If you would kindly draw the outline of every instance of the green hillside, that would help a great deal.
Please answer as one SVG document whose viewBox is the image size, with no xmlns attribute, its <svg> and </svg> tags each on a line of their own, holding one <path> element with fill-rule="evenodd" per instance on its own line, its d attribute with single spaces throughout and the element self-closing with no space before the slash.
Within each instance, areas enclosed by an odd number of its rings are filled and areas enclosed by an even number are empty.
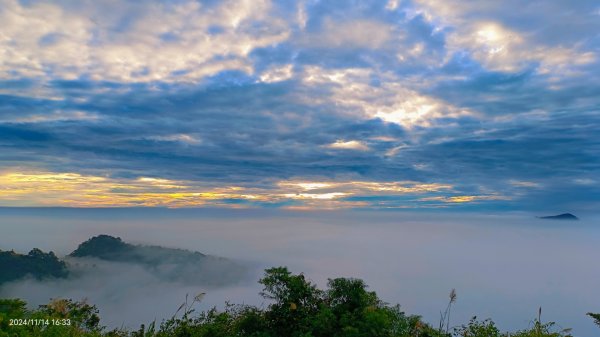
<svg viewBox="0 0 600 337">
<path fill-rule="evenodd" d="M 84 258 L 94 258 L 107 261 L 138 264 L 154 273 L 162 279 L 197 284 L 216 286 L 223 286 L 237 282 L 246 276 L 247 268 L 241 264 L 231 260 L 182 249 L 169 248 L 147 245 L 136 245 L 124 242 L 120 238 L 107 235 L 98 235 L 80 244 L 76 250 L 71 253 L 69 257 Z"/>
<path fill-rule="evenodd" d="M 148 270 L 162 280 L 217 287 L 236 283 L 245 278 L 248 272 L 248 268 L 240 263 L 232 260 L 181 249 L 168 248 L 157 246 L 134 245 L 124 242 L 120 238 L 107 235 L 99 235 L 84 242 L 64 260 L 60 259 L 52 252 L 46 253 L 36 248 L 32 250 L 26 255 L 16 253 L 12 251 L 0 251 L 0 285 L 6 282 L 18 280 L 29 276 L 39 280 L 49 278 L 65 278 L 74 274 L 69 272 L 69 266 L 83 261 L 76 259 L 98 259 L 118 263 L 136 264 Z"/>
<path fill-rule="evenodd" d="M 17 280 L 29 276 L 39 280 L 49 278 L 62 278 L 67 277 L 69 273 L 65 262 L 59 260 L 53 252 L 45 253 L 35 247 L 27 255 L 15 253 L 14 251 L 0 251 L 0 284 L 7 282 Z"/>
</svg>

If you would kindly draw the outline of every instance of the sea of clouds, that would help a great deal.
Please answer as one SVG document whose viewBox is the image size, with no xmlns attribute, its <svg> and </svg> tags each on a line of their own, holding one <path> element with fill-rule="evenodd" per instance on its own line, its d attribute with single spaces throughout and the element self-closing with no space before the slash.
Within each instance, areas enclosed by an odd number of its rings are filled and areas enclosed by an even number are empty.
<svg viewBox="0 0 600 337">
<path fill-rule="evenodd" d="M 487 214 L 442 212 L 433 213 L 347 211 L 343 212 L 290 212 L 266 210 L 154 210 L 142 209 L 98 210 L 48 209 L 28 210 L 4 209 L 0 211 L 0 250 L 12 249 L 24 253 L 35 247 L 65 256 L 91 236 L 102 234 L 118 236 L 127 242 L 186 249 L 233 259 L 250 267 L 249 276 L 233 280 L 223 287 L 205 286 L 187 279 L 166 278 L 142 266 L 94 260 L 69 260 L 72 266 L 77 262 L 73 276 L 65 280 L 38 281 L 29 279 L 0 286 L 0 297 L 19 297 L 28 301 L 32 306 L 47 303 L 50 298 L 86 299 L 100 308 L 104 326 L 137 328 L 140 324 L 171 317 L 187 296 L 207 293 L 196 309 L 200 310 L 222 305 L 227 301 L 264 306 L 268 304 L 257 293 L 262 289 L 257 282 L 265 267 L 287 266 L 294 272 L 302 272 L 321 287 L 325 286 L 329 277 L 361 277 L 384 301 L 400 304 L 407 313 L 421 315 L 432 324 L 437 325 L 440 311 L 444 309 L 451 289 L 456 288 L 459 297 L 452 311 L 452 324 L 466 323 L 470 317 L 493 318 L 502 330 L 528 328 L 541 306 L 543 321 L 555 321 L 562 327 L 571 327 L 577 336 L 594 336 L 598 331 L 585 312 L 600 312 L 600 270 L 596 267 L 600 235 L 597 216 L 585 215 L 578 222 L 541 220 L 527 213 Z"/>
</svg>

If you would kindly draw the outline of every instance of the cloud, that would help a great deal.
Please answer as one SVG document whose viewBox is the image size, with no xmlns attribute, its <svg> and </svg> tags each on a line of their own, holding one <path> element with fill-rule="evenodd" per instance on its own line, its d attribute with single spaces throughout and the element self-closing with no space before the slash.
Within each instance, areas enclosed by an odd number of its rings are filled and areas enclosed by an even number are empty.
<svg viewBox="0 0 600 337">
<path fill-rule="evenodd" d="M 517 187 L 532 188 L 536 188 L 541 187 L 539 183 L 532 182 L 528 181 L 524 181 L 510 180 L 509 183 L 514 186 Z"/>
<path fill-rule="evenodd" d="M 447 41 L 450 54 L 466 49 L 477 60 L 490 70 L 510 72 L 518 71 L 528 67 L 535 62 L 540 73 L 551 73 L 559 78 L 564 76 L 583 75 L 582 66 L 596 62 L 597 55 L 585 42 L 590 30 L 598 29 L 598 24 L 592 18 L 589 11 L 593 4 L 589 1 L 583 1 L 576 5 L 554 1 L 523 6 L 516 16 L 512 9 L 518 2 L 491 3 L 493 2 L 467 4 L 455 1 L 416 0 L 417 7 L 425 12 L 428 19 L 435 22 L 439 25 L 453 27 Z M 555 13 L 566 13 L 557 23 Z M 565 32 L 564 26 L 569 26 L 569 34 Z M 545 22 L 554 22 L 546 25 Z"/>
<path fill-rule="evenodd" d="M 382 22 L 378 22 L 373 20 L 354 20 L 343 22 L 329 18 L 325 18 L 320 31 L 311 34 L 307 34 L 300 43 L 312 48 L 341 48 L 346 49 L 361 48 L 378 49 L 385 45 L 391 38 L 392 31 L 391 27 Z"/>
<path fill-rule="evenodd" d="M 49 174 L 68 173 L 119 180 L 149 177 L 186 182 L 187 191 L 138 190 L 131 195 L 110 194 L 109 198 L 92 192 L 85 198 L 69 199 L 68 191 L 5 197 L 4 205 L 31 204 L 92 206 L 133 205 L 180 207 L 218 205 L 224 207 L 256 207 L 262 205 L 297 207 L 310 201 L 281 197 L 291 192 L 268 190 L 279 181 L 302 179 L 310 181 L 388 181 L 405 180 L 453 185 L 456 190 L 443 196 L 480 195 L 477 186 L 484 186 L 492 192 L 511 197 L 512 208 L 532 197 L 534 191 L 518 190 L 506 181 L 536 181 L 547 196 L 536 200 L 555 200 L 552 189 L 561 184 L 578 190 L 575 180 L 589 177 L 597 160 L 594 138 L 595 113 L 554 116 L 529 97 L 550 95 L 533 91 L 522 98 L 517 94 L 528 81 L 528 76 L 505 77 L 488 75 L 466 81 L 451 81 L 425 95 L 385 82 L 371 88 L 369 84 L 370 72 L 358 69 L 323 71 L 306 68 L 304 82 L 249 83 L 230 87 L 184 88 L 172 87 L 159 92 L 152 86 L 95 86 L 88 92 L 82 92 L 85 83 L 55 86 L 67 99 L 57 101 L 4 95 L 6 117 L 0 138 L 5 149 L 2 155 L 4 165 L 11 173 L 42 172 Z M 380 207 L 381 201 L 357 204 L 340 196 L 328 207 Z M 412 201 L 399 198 L 391 204 L 395 207 L 422 207 L 415 196 Z M 508 104 L 531 110 L 518 116 L 503 111 Z M 493 88 L 498 97 L 483 104 L 482 99 L 490 95 L 480 90 Z M 16 116 L 28 106 L 38 108 L 26 119 Z M 510 200 L 486 199 L 478 204 L 499 205 Z M 419 116 L 419 104 L 435 106 Z M 61 115 L 62 111 L 83 111 L 85 115 Z M 228 192 L 230 186 L 245 187 L 243 192 Z M 583 201 L 588 197 L 581 195 L 573 198 Z M 42 107 L 55 112 L 43 114 Z M 377 109 L 380 116 L 367 114 Z M 384 111 L 392 111 L 386 121 Z M 336 190 L 321 193 L 347 193 Z M 499 99 L 510 96 L 514 101 Z M 555 104 L 544 99 L 544 105 Z M 125 194 L 128 189 L 115 190 Z M 407 114 L 414 108 L 416 115 Z"/>
<path fill-rule="evenodd" d="M 174 141 L 192 145 L 201 143 L 201 139 L 198 138 L 191 135 L 185 134 L 172 134 L 174 135 L 160 136 L 152 137 L 149 139 L 154 139 L 160 141 Z"/>
<path fill-rule="evenodd" d="M 191 1 L 172 3 L 155 3 L 145 6 L 133 3 L 123 3 L 111 8 L 92 2 L 83 2 L 70 7 L 64 7 L 57 4 L 33 2 L 25 5 L 15 0 L 4 0 L 4 8 L 0 20 L 5 23 L 4 38 L 0 43 L 3 59 L 12 60 L 0 67 L 0 78 L 27 77 L 44 77 L 48 75 L 64 79 L 74 79 L 86 77 L 96 80 L 106 80 L 130 82 L 167 81 L 194 81 L 227 70 L 238 70 L 249 73 L 253 73 L 253 67 L 244 59 L 253 49 L 285 41 L 289 33 L 283 21 L 267 17 L 271 7 L 268 1 L 249 1 L 233 4 L 226 2 L 214 5 Z M 220 26 L 219 33 L 211 33 L 211 27 Z"/>
<path fill-rule="evenodd" d="M 47 114 L 36 114 L 21 118 L 17 118 L 5 120 L 0 122 L 9 123 L 39 123 L 59 121 L 94 121 L 98 119 L 98 115 L 90 113 L 83 111 L 58 111 Z"/>
<path fill-rule="evenodd" d="M 293 65 L 290 64 L 283 66 L 274 67 L 262 73 L 260 77 L 260 81 L 269 83 L 271 82 L 275 82 L 287 80 L 293 77 Z"/>
<path fill-rule="evenodd" d="M 385 8 L 388 10 L 394 10 L 398 8 L 399 4 L 399 0 L 389 0 Z"/>
<path fill-rule="evenodd" d="M 188 295 L 193 297 L 201 293 L 209 293 L 216 306 L 224 303 L 216 303 L 216 294 L 220 294 L 224 291 L 230 291 L 235 293 L 254 291 L 252 284 L 257 270 L 242 272 L 236 267 L 216 264 L 212 262 L 203 264 L 201 268 L 194 269 L 187 266 L 167 261 L 152 268 L 146 268 L 137 264 L 105 261 L 87 258 L 66 258 L 71 276 L 65 279 L 39 280 L 25 279 L 4 284 L 0 287 L 1 296 L 24 298 L 31 306 L 47 304 L 50 299 L 61 298 L 86 301 L 97 306 L 101 310 L 102 324 L 112 328 L 124 326 L 135 328 L 141 324 L 146 324 L 153 319 L 169 319 Z M 182 273 L 181 267 L 187 267 Z"/>
<path fill-rule="evenodd" d="M 456 48 L 466 48 L 471 50 L 472 57 L 484 64 L 488 69 L 496 71 L 512 72 L 521 70 L 526 68 L 534 62 L 539 62 L 537 71 L 542 74 L 552 74 L 556 76 L 565 75 L 575 75 L 577 67 L 592 63 L 597 59 L 592 51 L 579 51 L 575 48 L 540 46 L 532 46 L 531 41 L 527 41 L 522 34 L 508 29 L 495 22 L 481 22 L 474 26 L 471 32 L 456 36 L 450 39 L 450 43 Z M 583 74 L 580 70 L 579 75 Z"/>
<path fill-rule="evenodd" d="M 426 183 L 411 181 L 384 182 L 366 181 L 315 181 L 283 180 L 274 182 L 271 186 L 262 187 L 238 185 L 225 186 L 208 182 L 188 181 L 177 181 L 154 177 L 118 178 L 84 175 L 72 173 L 33 172 L 20 173 L 8 171 L 0 174 L 3 192 L 0 201 L 7 205 L 82 207 L 133 207 L 137 206 L 178 208 L 183 207 L 229 207 L 238 208 L 261 207 L 267 205 L 280 206 L 286 208 L 313 208 L 317 209 L 377 206 L 366 202 L 357 202 L 356 198 L 369 197 L 376 201 L 380 197 L 392 197 L 417 196 L 425 194 L 444 194 L 453 189 L 451 184 Z M 314 204 L 314 200 L 330 200 L 330 204 Z"/>
<path fill-rule="evenodd" d="M 79 242 L 99 233 L 109 233 L 142 243 L 199 250 L 205 253 L 255 260 L 256 274 L 246 283 L 219 289 L 169 282 L 137 266 L 97 264 L 96 272 L 72 281 L 45 282 L 25 281 L 0 289 L 2 296 L 23 298 L 33 306 L 47 303 L 50 297 L 85 298 L 99 306 L 102 323 L 113 327 L 127 326 L 135 329 L 156 319 L 170 318 L 185 299 L 186 292 L 190 298 L 201 292 L 207 293 L 196 310 L 209 310 L 214 304 L 221 309 L 225 301 L 261 306 L 259 277 L 263 268 L 285 265 L 295 273 L 303 272 L 307 278 L 324 288 L 328 278 L 343 277 L 362 278 L 384 301 L 394 304 L 399 303 L 407 313 L 423 315 L 424 319 L 433 324 L 439 320 L 439 309 L 451 288 L 457 288 L 458 300 L 452 314 L 457 323 L 467 322 L 473 315 L 491 317 L 504 330 L 526 329 L 542 304 L 546 319 L 571 327 L 577 336 L 595 336 L 597 328 L 584 313 L 596 307 L 600 291 L 595 285 L 600 273 L 597 268 L 590 268 L 597 260 L 598 216 L 576 213 L 581 219 L 575 227 L 570 223 L 547 223 L 533 216 L 557 213 L 497 212 L 486 214 L 455 212 L 316 211 L 310 212 L 295 212 L 276 210 L 253 210 L 77 209 L 0 209 L 3 218 L 17 224 L 0 239 L 2 249 L 20 248 L 26 252 L 33 247 L 70 251 L 74 242 Z M 462 207 L 447 202 L 447 207 Z"/>
<path fill-rule="evenodd" d="M 327 146 L 328 147 L 334 149 L 345 149 L 363 151 L 368 151 L 369 147 L 363 143 L 359 141 L 353 140 L 347 141 L 339 140 Z"/>
<path fill-rule="evenodd" d="M 407 129 L 418 127 L 431 127 L 439 123 L 475 115 L 475 113 L 466 109 L 460 109 L 433 97 L 428 97 L 406 87 L 392 74 L 382 74 L 378 87 L 370 84 L 373 74 L 367 69 L 356 69 L 328 70 L 316 67 L 306 67 L 303 80 L 311 85 L 330 86 L 330 98 L 331 102 L 346 108 L 346 113 L 354 113 L 355 117 L 364 118 L 379 118 L 384 121 L 398 124 Z"/>
<path fill-rule="evenodd" d="M 191 193 L 215 193 L 232 186 L 276 191 L 278 182 L 291 180 L 349 182 L 416 181 L 425 184 L 452 184 L 454 191 L 443 196 L 508 195 L 512 200 L 481 200 L 481 204 L 515 206 L 536 195 L 538 205 L 548 201 L 560 203 L 553 192 L 564 187 L 581 192 L 598 170 L 598 81 L 597 38 L 590 33 L 597 30 L 596 5 L 585 1 L 572 4 L 553 2 L 523 6 L 517 15 L 506 3 L 380 2 L 349 5 L 335 2 L 243 2 L 233 7 L 229 2 L 193 1 L 107 4 L 98 2 L 58 3 L 4 1 L 3 22 L 7 22 L 0 48 L 7 61 L 0 66 L 0 166 L 12 173 L 40 172 L 133 180 L 143 176 L 185 182 Z M 245 207 L 260 201 L 233 195 L 218 202 L 225 207 Z M 266 206 L 296 207 L 308 199 L 267 201 Z M 150 195 L 136 203 L 166 204 L 162 197 Z M 349 205 L 352 196 L 330 198 L 332 204 Z M 389 201 L 398 207 L 412 207 L 414 199 Z M 574 197 L 575 201 L 594 203 L 594 193 Z M 189 204 L 194 195 L 171 196 L 181 204 Z M 509 182 L 535 182 L 539 187 L 518 186 Z M 556 21 L 569 30 L 542 23 Z M 568 13 L 556 19 L 553 13 Z"/>
<path fill-rule="evenodd" d="M 488 200 L 509 200 L 512 198 L 498 195 L 457 195 L 459 196 L 441 197 L 431 197 L 421 198 L 420 201 L 440 201 L 446 203 L 469 203 L 477 201 Z"/>
</svg>

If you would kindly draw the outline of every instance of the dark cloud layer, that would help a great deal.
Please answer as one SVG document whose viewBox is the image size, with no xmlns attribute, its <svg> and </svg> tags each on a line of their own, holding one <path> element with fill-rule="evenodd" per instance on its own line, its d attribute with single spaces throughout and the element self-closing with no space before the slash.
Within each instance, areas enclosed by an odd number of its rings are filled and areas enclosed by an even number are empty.
<svg viewBox="0 0 600 337">
<path fill-rule="evenodd" d="M 94 3 L 47 5 L 73 18 L 83 33 L 64 32 L 48 18 L 49 32 L 25 32 L 6 14 L 14 41 L 28 41 L 40 34 L 38 46 L 22 44 L 23 53 L 31 52 L 43 71 L 38 72 L 32 64 L 7 60 L 0 68 L 0 169 L 6 171 L 29 169 L 135 179 L 142 176 L 266 188 L 286 179 L 392 182 L 452 183 L 454 195 L 478 193 L 506 197 L 485 201 L 498 207 L 577 208 L 578 203 L 586 209 L 598 204 L 597 186 L 600 165 L 598 55 L 598 8 L 594 2 L 566 3 L 560 1 L 530 4 L 515 13 L 509 3 L 481 2 L 477 4 L 439 5 L 434 0 L 389 2 L 290 2 L 226 8 L 211 2 L 158 3 L 141 8 L 138 4 L 124 2 L 122 11 L 110 11 Z M 30 11 L 34 21 L 39 2 L 5 2 L 4 7 Z M 82 48 L 81 62 L 66 65 L 55 53 L 75 51 Z M 210 40 L 202 56 L 193 47 Z M 116 75 L 120 66 L 131 70 L 133 75 Z M 164 30 L 155 29 L 155 20 L 164 20 Z M 204 25 L 210 14 L 220 21 Z M 168 55 L 181 55 L 180 64 Z M 396 204 L 401 205 L 405 197 L 397 196 Z M 85 58 L 97 52 L 93 63 Z M 194 16 L 202 23 L 193 27 Z M 127 65 L 142 63 L 135 70 Z"/>
</svg>

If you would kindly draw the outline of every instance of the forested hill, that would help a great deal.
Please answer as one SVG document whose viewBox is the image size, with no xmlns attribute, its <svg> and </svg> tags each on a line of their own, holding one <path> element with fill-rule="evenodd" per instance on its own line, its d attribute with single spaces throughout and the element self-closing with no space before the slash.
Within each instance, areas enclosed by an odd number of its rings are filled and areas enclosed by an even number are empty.
<svg viewBox="0 0 600 337">
<path fill-rule="evenodd" d="M 239 282 L 247 276 L 248 268 L 244 265 L 232 260 L 181 249 L 168 248 L 157 246 L 136 245 L 124 242 L 120 238 L 107 235 L 98 235 L 80 244 L 76 250 L 63 259 L 59 259 L 53 252 L 45 253 L 38 249 L 33 249 L 28 255 L 23 255 L 12 252 L 0 252 L 0 284 L 22 278 L 30 275 L 38 279 L 65 277 L 71 275 L 76 276 L 95 267 L 97 260 L 103 260 L 105 264 L 124 263 L 135 265 L 148 271 L 152 276 L 165 281 L 216 287 L 224 286 Z M 73 268 L 77 268 L 79 272 L 75 273 Z"/>
<path fill-rule="evenodd" d="M 67 277 L 69 273 L 66 263 L 60 260 L 53 252 L 46 253 L 36 248 L 31 250 L 27 255 L 19 254 L 13 251 L 0 251 L 0 284 L 23 278 L 27 276 L 31 276 L 37 279 L 54 278 L 62 278 Z"/>
<path fill-rule="evenodd" d="M 204 254 L 181 249 L 167 248 L 159 246 L 155 246 L 135 245 L 123 242 L 121 238 L 115 237 L 108 235 L 99 235 L 88 240 L 80 244 L 77 249 L 70 254 L 71 257 L 92 257 L 108 261 L 138 263 L 140 264 L 153 265 L 169 262 L 174 263 L 184 263 L 197 262 L 203 259 L 219 259 L 219 258 L 208 256 Z"/>
<path fill-rule="evenodd" d="M 246 276 L 248 271 L 244 265 L 229 259 L 204 254 L 187 250 L 145 245 L 136 245 L 124 242 L 120 238 L 107 235 L 99 235 L 84 242 L 68 256 L 78 258 L 94 258 L 114 262 L 135 264 L 149 270 L 158 277 L 165 280 L 213 286 L 222 286 L 238 282 Z"/>
</svg>

